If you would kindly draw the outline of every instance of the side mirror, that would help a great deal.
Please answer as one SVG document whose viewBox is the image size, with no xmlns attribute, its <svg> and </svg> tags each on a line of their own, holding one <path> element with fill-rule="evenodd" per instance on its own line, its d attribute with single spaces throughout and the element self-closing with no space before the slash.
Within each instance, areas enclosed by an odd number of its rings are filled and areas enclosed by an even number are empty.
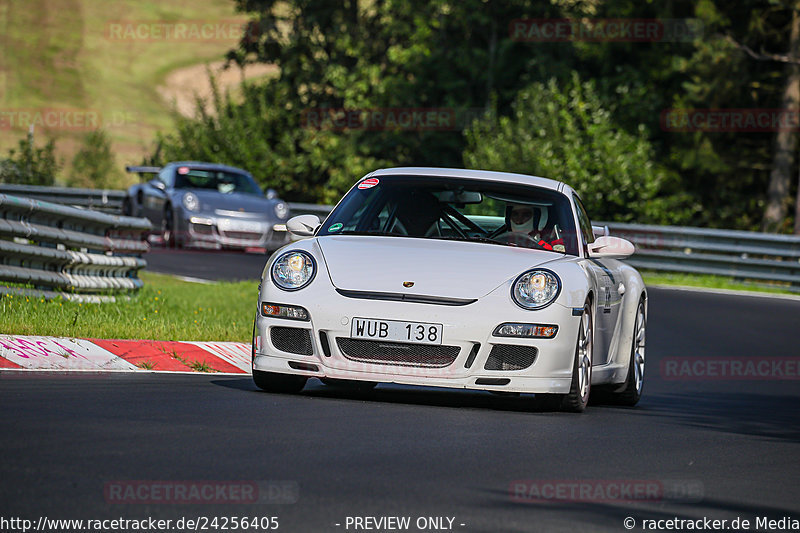
<svg viewBox="0 0 800 533">
<path fill-rule="evenodd" d="M 634 245 L 629 241 L 618 237 L 608 236 L 601 236 L 592 243 L 588 245 L 589 253 L 589 257 L 594 258 L 624 258 L 633 254 L 635 250 Z"/>
<path fill-rule="evenodd" d="M 152 179 L 154 180 L 150 180 L 149 185 L 163 192 L 164 191 L 166 190 L 166 185 L 161 181 L 157 179 Z"/>
<path fill-rule="evenodd" d="M 317 215 L 309 214 L 302 215 L 296 216 L 288 220 L 286 224 L 287 230 L 293 235 L 300 237 L 312 237 L 321 224 Z"/>
<path fill-rule="evenodd" d="M 270 188 L 268 189 L 267 189 L 265 193 L 265 197 L 270 200 L 278 198 L 278 194 L 274 189 Z"/>
</svg>

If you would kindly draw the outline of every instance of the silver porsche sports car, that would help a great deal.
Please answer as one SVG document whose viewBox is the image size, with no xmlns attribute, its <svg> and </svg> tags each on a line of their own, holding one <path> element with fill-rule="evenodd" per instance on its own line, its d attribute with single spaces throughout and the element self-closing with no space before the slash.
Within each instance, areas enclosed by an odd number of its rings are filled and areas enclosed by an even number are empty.
<svg viewBox="0 0 800 533">
<path fill-rule="evenodd" d="M 252 368 L 255 385 L 269 391 L 300 391 L 311 376 L 330 384 L 367 388 L 381 382 L 543 395 L 567 411 L 584 411 L 591 394 L 602 394 L 620 403 L 634 405 L 641 396 L 644 376 L 647 291 L 638 271 L 620 260 L 634 252 L 633 244 L 593 226 L 576 192 L 564 183 L 532 176 L 475 170 L 428 168 L 395 168 L 376 171 L 357 181 L 322 224 L 315 215 L 302 215 L 287 221 L 288 231 L 306 238 L 274 252 L 262 274 L 254 328 Z"/>
<path fill-rule="evenodd" d="M 264 193 L 249 173 L 241 169 L 224 165 L 198 162 L 172 162 L 163 167 L 128 167 L 129 172 L 157 174 L 153 180 L 130 187 L 123 203 L 123 213 L 127 215 L 148 217 L 166 245 L 211 248 L 263 249 L 273 250 L 289 242 L 285 224 L 289 214 L 289 207 L 271 189 Z"/>
</svg>

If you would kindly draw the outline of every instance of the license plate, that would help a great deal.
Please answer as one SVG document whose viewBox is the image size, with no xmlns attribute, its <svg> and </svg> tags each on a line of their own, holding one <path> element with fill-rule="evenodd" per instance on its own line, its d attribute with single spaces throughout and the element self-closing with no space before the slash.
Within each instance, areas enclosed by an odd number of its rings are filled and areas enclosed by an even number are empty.
<svg viewBox="0 0 800 533">
<path fill-rule="evenodd" d="M 392 341 L 423 344 L 434 344 L 438 345 L 442 343 L 443 324 L 437 324 L 373 319 L 359 318 L 353 318 L 351 325 L 351 338 Z"/>
<path fill-rule="evenodd" d="M 230 219 L 221 219 L 219 223 L 220 228 L 224 231 L 236 232 L 240 232 L 263 233 L 263 225 L 259 222 L 234 220 Z"/>
</svg>

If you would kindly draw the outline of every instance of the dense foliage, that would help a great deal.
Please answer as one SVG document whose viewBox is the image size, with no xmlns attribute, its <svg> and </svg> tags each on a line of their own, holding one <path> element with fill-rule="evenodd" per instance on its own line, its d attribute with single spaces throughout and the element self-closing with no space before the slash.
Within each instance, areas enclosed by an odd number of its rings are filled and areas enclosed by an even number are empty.
<svg viewBox="0 0 800 533">
<path fill-rule="evenodd" d="M 176 118 L 176 128 L 161 136 L 157 159 L 206 159 L 249 168 L 261 182 L 291 200 L 332 202 L 367 170 L 387 165 L 475 166 L 531 172 L 565 180 L 575 185 L 602 218 L 757 229 L 762 217 L 773 154 L 774 132 L 675 131 L 662 124 L 662 113 L 673 108 L 780 108 L 787 64 L 755 58 L 741 47 L 786 53 L 793 9 L 772 0 L 640 2 L 625 0 L 554 0 L 550 2 L 475 0 L 337 0 L 236 0 L 237 7 L 253 19 L 239 47 L 228 54 L 232 63 L 267 62 L 280 66 L 279 77 L 245 89 L 241 101 L 217 95 L 213 112 L 199 110 L 195 119 Z M 517 19 L 580 19 L 692 19 L 696 32 L 689 37 L 651 41 L 577 40 L 532 43 L 513 37 L 510 26 Z M 405 108 L 447 110 L 457 119 L 447 128 L 358 127 L 311 127 L 306 118 L 322 109 L 360 110 L 362 114 Z M 792 188 L 786 198 L 790 204 L 796 189 Z"/>
<path fill-rule="evenodd" d="M 60 167 L 55 155 L 55 142 L 51 139 L 41 149 L 35 146 L 33 135 L 29 135 L 18 142 L 18 149 L 10 149 L 7 157 L 0 161 L 0 183 L 50 186 L 54 184 L 55 177 Z"/>
<path fill-rule="evenodd" d="M 701 209 L 692 205 L 690 198 L 678 191 L 678 178 L 653 160 L 654 151 L 642 128 L 635 133 L 628 132 L 613 122 L 613 114 L 603 106 L 592 82 L 581 83 L 576 73 L 570 82 L 561 88 L 554 79 L 545 84 L 536 83 L 519 92 L 509 115 L 499 116 L 492 114 L 477 122 L 466 132 L 467 142 L 464 159 L 466 165 L 473 168 L 485 168 L 550 177 L 568 183 L 577 190 L 589 210 L 598 220 L 637 221 L 644 219 L 652 222 L 668 224 L 684 222 Z"/>
<path fill-rule="evenodd" d="M 102 130 L 95 130 L 86 134 L 81 147 L 72 160 L 72 169 L 66 185 L 75 187 L 98 188 L 117 188 L 122 186 L 122 177 L 117 169 L 114 155 L 111 149 L 111 142 L 106 132 Z"/>
</svg>

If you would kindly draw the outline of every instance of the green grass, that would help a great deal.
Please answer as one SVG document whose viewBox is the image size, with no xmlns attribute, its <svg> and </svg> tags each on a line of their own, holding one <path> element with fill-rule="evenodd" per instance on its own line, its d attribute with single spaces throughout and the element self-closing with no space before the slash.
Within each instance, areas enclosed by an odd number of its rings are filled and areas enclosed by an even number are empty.
<svg viewBox="0 0 800 533">
<path fill-rule="evenodd" d="M 201 341 L 229 341 L 250 342 L 253 316 L 257 305 L 257 281 L 230 283 L 200 284 L 181 281 L 171 276 L 145 272 L 140 275 L 146 285 L 129 300 L 121 299 L 117 303 L 107 304 L 76 303 L 59 300 L 48 301 L 24 296 L 6 296 L 0 299 L 0 334 L 59 336 L 78 338 L 172 340 Z M 644 271 L 642 275 L 647 285 L 666 285 L 796 294 L 780 288 L 749 285 L 729 278 L 714 276 L 660 273 Z M 200 363 L 194 370 L 205 372 L 212 370 Z M 141 368 L 150 368 L 153 363 L 143 362 Z"/>
<path fill-rule="evenodd" d="M 170 105 L 162 100 L 156 90 L 168 73 L 177 68 L 219 60 L 236 43 L 225 41 L 116 40 L 108 38 L 109 23 L 134 21 L 217 21 L 245 18 L 236 12 L 234 0 L 119 0 L 112 2 L 93 0 L 9 0 L 0 6 L 0 110 L 24 109 L 28 110 L 62 108 L 99 112 L 110 135 L 119 168 L 140 161 L 142 156 L 152 151 L 155 131 L 171 128 Z M 41 145 L 48 136 L 56 136 L 58 154 L 68 165 L 79 146 L 85 132 L 58 130 L 48 132 L 36 129 L 37 144 Z M 25 134 L 27 127 L 0 128 L 0 156 L 4 156 Z"/>
<path fill-rule="evenodd" d="M 181 281 L 171 276 L 142 272 L 141 277 L 146 284 L 132 299 L 110 304 L 75 303 L 59 300 L 48 301 L 24 296 L 6 296 L 0 299 L 0 332 L 8 334 L 59 336 L 80 338 L 173 340 L 198 341 L 230 341 L 251 342 L 253 318 L 257 304 L 257 281 L 232 283 L 200 284 Z"/>
<path fill-rule="evenodd" d="M 641 271 L 642 276 L 646 285 L 661 285 L 695 287 L 701 288 L 731 290 L 783 294 L 800 295 L 796 291 L 794 292 L 780 286 L 761 283 L 748 283 L 728 277 L 711 275 Z"/>
</svg>

